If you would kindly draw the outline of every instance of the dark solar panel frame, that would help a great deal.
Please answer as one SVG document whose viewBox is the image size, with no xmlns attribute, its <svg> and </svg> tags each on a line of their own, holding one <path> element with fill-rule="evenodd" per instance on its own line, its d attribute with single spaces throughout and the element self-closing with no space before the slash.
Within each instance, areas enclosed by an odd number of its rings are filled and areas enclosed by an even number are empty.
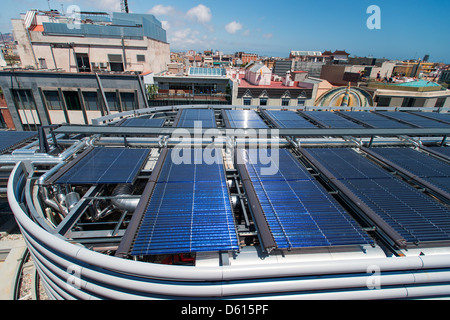
<svg viewBox="0 0 450 320">
<path fill-rule="evenodd" d="M 330 148 L 312 148 L 307 151 L 316 159 L 343 184 L 348 188 L 364 203 L 370 208 L 409 243 L 417 243 L 431 241 L 450 241 L 450 212 L 448 208 L 424 194 L 405 182 L 393 176 L 363 156 L 350 149 Z"/>
<path fill-rule="evenodd" d="M 450 113 L 429 112 L 423 112 L 413 111 L 415 112 L 411 112 L 411 113 L 421 117 L 431 119 L 442 122 L 448 124 L 450 124 Z"/>
<path fill-rule="evenodd" d="M 394 118 L 398 120 L 404 121 L 411 125 L 423 128 L 448 128 L 450 125 L 427 118 L 421 117 L 413 113 L 403 112 L 382 112 L 378 111 L 377 113 L 390 118 Z"/>
<path fill-rule="evenodd" d="M 450 164 L 428 155 L 422 152 L 406 147 L 393 147 L 389 148 L 381 148 L 363 149 L 382 157 L 382 161 L 385 159 L 395 165 L 405 169 L 407 171 L 411 178 L 415 179 L 416 177 L 428 182 L 436 186 L 445 192 L 450 193 Z"/>
<path fill-rule="evenodd" d="M 278 248 L 284 249 L 314 247 L 345 246 L 371 244 L 372 240 L 337 202 L 307 171 L 293 156 L 287 149 L 281 149 L 279 155 L 279 169 L 277 174 L 268 176 L 262 175 L 260 170 L 265 166 L 255 159 L 245 150 L 241 150 L 243 159 L 247 159 L 246 168 L 257 196 L 270 230 Z"/>
<path fill-rule="evenodd" d="M 0 131 L 0 153 L 2 153 L 6 152 L 12 148 L 21 144 L 27 141 L 36 136 L 37 136 L 37 132 L 19 131 Z"/>
<path fill-rule="evenodd" d="M 72 184 L 76 185 L 97 184 L 132 184 L 135 180 L 150 153 L 149 149 L 112 148 L 111 148 L 95 147 L 81 159 L 75 159 L 76 164 L 69 163 L 70 168 L 54 182 L 57 184 Z"/>
<path fill-rule="evenodd" d="M 365 124 L 374 128 L 388 129 L 405 128 L 411 128 L 411 126 L 391 119 L 386 118 L 378 114 L 371 112 L 349 111 L 339 111 L 338 114 L 343 115 Z"/>
<path fill-rule="evenodd" d="M 263 112 L 266 117 L 278 128 L 316 128 L 316 126 L 296 113 L 291 111 L 282 111 L 264 110 Z"/>
<path fill-rule="evenodd" d="M 176 164 L 172 159 L 172 150 L 169 151 L 149 200 L 141 199 L 147 203 L 143 218 L 133 244 L 131 252 L 131 256 L 144 255 L 189 253 L 194 252 L 230 251 L 239 249 L 238 241 L 221 153 L 219 149 L 215 149 L 215 160 L 213 164 L 208 164 L 203 161 L 195 161 L 201 158 L 202 149 L 194 149 L 192 164 Z"/>
<path fill-rule="evenodd" d="M 163 127 L 166 121 L 166 120 L 161 118 L 161 119 L 156 118 L 148 119 L 134 118 L 130 118 L 132 119 L 127 119 L 119 126 L 124 127 Z"/>
<path fill-rule="evenodd" d="M 240 129 L 238 128 L 247 129 L 264 129 L 268 128 L 267 124 L 263 120 L 258 114 L 258 113 L 253 110 L 223 110 L 222 114 L 227 128 L 233 128 Z"/>
<path fill-rule="evenodd" d="M 197 124 L 197 127 L 200 123 L 203 128 L 216 128 L 217 126 L 215 117 L 215 113 L 213 109 L 184 109 L 180 111 L 180 113 L 176 125 L 177 127 L 194 128 Z"/>
<path fill-rule="evenodd" d="M 364 126 L 342 117 L 334 112 L 325 111 L 306 111 L 308 112 L 303 111 L 302 114 L 318 123 L 323 126 L 327 128 L 364 128 Z"/>
</svg>

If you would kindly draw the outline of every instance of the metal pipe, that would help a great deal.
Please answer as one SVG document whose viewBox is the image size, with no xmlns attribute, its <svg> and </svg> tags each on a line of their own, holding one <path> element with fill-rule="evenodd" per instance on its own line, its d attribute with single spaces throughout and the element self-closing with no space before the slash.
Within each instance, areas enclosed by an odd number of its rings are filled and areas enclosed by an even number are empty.
<svg viewBox="0 0 450 320">
<path fill-rule="evenodd" d="M 112 194 L 115 198 L 111 200 L 113 206 L 121 210 L 130 212 L 134 212 L 136 209 L 139 203 L 140 199 L 139 197 L 129 198 L 123 198 L 126 197 L 131 197 L 133 192 L 133 187 L 130 185 L 118 185 L 114 190 Z"/>
</svg>

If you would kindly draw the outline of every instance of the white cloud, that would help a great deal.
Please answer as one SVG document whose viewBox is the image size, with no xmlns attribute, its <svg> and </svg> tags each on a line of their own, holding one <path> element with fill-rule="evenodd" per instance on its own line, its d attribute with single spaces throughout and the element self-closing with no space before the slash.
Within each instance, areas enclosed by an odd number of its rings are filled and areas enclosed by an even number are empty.
<svg viewBox="0 0 450 320">
<path fill-rule="evenodd" d="M 168 39 L 172 47 L 176 49 L 191 49 L 197 47 L 197 48 L 210 47 L 216 42 L 216 38 L 211 39 L 206 35 L 197 30 L 194 30 L 190 28 L 184 28 L 186 29 L 181 29 L 171 32 Z"/>
<path fill-rule="evenodd" d="M 235 34 L 237 31 L 241 30 L 243 26 L 242 25 L 241 23 L 234 21 L 233 21 L 229 23 L 225 26 L 226 31 L 231 34 Z"/>
<path fill-rule="evenodd" d="M 248 29 L 243 32 L 243 36 L 249 36 L 250 34 L 250 30 Z"/>
<path fill-rule="evenodd" d="M 199 6 L 194 7 L 187 11 L 186 15 L 188 18 L 203 24 L 208 22 L 211 20 L 212 16 L 210 8 L 207 7 L 202 4 L 197 5 Z"/>
<path fill-rule="evenodd" d="M 171 26 L 170 22 L 168 21 L 161 21 L 161 22 L 163 29 L 167 30 L 165 31 L 170 30 Z"/>
<path fill-rule="evenodd" d="M 263 37 L 267 39 L 269 39 L 273 37 L 273 34 L 271 33 L 266 33 L 268 34 L 264 34 Z"/>
<path fill-rule="evenodd" d="M 175 13 L 176 11 L 174 7 L 172 6 L 166 6 L 159 4 L 158 4 L 148 11 L 149 14 L 160 15 L 171 15 Z"/>
</svg>

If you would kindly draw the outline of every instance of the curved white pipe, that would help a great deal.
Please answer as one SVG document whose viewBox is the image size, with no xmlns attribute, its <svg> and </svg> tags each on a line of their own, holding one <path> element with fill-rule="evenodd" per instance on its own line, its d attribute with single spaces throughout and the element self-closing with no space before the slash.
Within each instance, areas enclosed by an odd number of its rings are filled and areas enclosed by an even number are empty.
<svg viewBox="0 0 450 320">
<path fill-rule="evenodd" d="M 279 298 L 306 298 L 305 291 L 322 289 L 330 290 L 344 288 L 352 289 L 351 293 L 343 292 L 318 295 L 311 295 L 311 297 L 329 297 L 333 295 L 341 299 L 350 294 L 358 295 L 358 287 L 364 286 L 371 275 L 367 273 L 369 266 L 376 265 L 380 271 L 380 284 L 400 286 L 394 289 L 366 290 L 358 297 L 368 296 L 381 298 L 392 297 L 389 293 L 396 292 L 395 297 L 405 297 L 405 285 L 408 285 L 406 295 L 413 291 L 416 297 L 422 294 L 433 295 L 447 292 L 447 285 L 450 281 L 448 270 L 434 271 L 428 274 L 419 270 L 426 269 L 450 268 L 450 255 L 384 258 L 287 263 L 265 263 L 250 265 L 236 265 L 209 267 L 170 266 L 127 260 L 91 251 L 77 244 L 73 244 L 47 232 L 35 224 L 20 207 L 15 194 L 15 188 L 20 176 L 22 168 L 19 163 L 15 168 L 8 183 L 8 199 L 30 249 L 37 260 L 41 273 L 45 274 L 47 283 L 59 295 L 64 297 L 68 291 L 64 290 L 64 280 L 68 280 L 71 274 L 63 269 L 74 265 L 80 268 L 83 292 L 73 293 L 77 297 L 83 299 L 99 296 L 113 298 L 132 298 L 151 295 L 205 297 L 242 296 L 248 295 L 263 296 L 270 299 L 278 297 L 272 293 L 280 293 Z M 429 283 L 442 283 L 442 289 L 434 292 L 426 284 L 413 290 L 408 286 Z M 287 277 L 298 277 L 298 279 L 284 279 Z M 120 274 L 129 275 L 123 278 Z M 392 271 L 397 274 L 388 274 Z"/>
</svg>

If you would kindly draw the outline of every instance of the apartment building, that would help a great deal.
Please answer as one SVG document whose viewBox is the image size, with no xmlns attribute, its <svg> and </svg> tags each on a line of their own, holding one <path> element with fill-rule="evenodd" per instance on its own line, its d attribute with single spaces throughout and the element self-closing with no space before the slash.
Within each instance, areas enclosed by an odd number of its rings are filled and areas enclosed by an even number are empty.
<svg viewBox="0 0 450 320">
<path fill-rule="evenodd" d="M 32 10 L 21 15 L 20 19 L 12 19 L 13 31 L 23 68 L 38 69 L 53 69 L 69 72 L 150 72 L 160 72 L 166 70 L 167 65 L 170 61 L 170 46 L 167 42 L 166 31 L 162 28 L 162 24 L 153 15 L 145 14 L 113 13 L 111 18 L 108 13 L 94 12 L 80 12 L 75 18 L 67 16 L 56 11 L 44 11 Z"/>
</svg>

